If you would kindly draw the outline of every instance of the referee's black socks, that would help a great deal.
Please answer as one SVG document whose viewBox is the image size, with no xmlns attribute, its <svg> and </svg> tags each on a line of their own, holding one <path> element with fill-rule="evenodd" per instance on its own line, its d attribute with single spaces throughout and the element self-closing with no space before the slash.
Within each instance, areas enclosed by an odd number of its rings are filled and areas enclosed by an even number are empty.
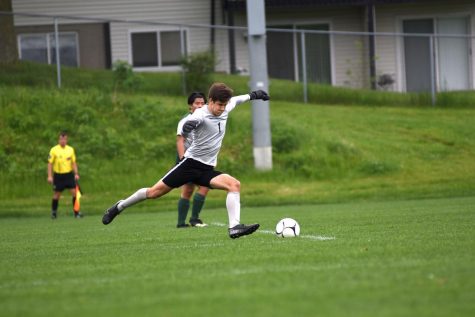
<svg viewBox="0 0 475 317">
<path fill-rule="evenodd" d="M 52 213 L 56 213 L 57 212 L 59 200 L 55 199 L 52 199 Z"/>
</svg>

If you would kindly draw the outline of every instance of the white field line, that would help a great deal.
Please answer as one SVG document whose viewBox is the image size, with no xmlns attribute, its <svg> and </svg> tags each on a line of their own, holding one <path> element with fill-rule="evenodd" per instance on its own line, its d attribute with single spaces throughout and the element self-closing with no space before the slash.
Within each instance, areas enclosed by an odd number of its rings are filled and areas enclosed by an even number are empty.
<svg viewBox="0 0 475 317">
<path fill-rule="evenodd" d="M 299 237 L 301 238 L 319 241 L 322 241 L 335 240 L 336 238 L 332 236 L 328 236 L 312 235 L 300 235 Z M 270 230 L 258 230 L 257 233 L 271 234 L 275 235 L 275 232 Z M 222 227 L 227 226 L 223 223 L 215 222 L 212 222 L 211 225 Z"/>
</svg>

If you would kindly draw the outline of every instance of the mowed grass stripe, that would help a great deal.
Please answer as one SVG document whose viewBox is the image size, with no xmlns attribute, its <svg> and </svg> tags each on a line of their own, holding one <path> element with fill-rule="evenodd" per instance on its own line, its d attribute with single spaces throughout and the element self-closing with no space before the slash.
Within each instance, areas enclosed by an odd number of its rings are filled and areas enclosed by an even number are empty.
<svg viewBox="0 0 475 317">
<path fill-rule="evenodd" d="M 211 226 L 204 228 L 175 229 L 176 212 L 134 213 L 133 207 L 125 211 L 109 226 L 102 226 L 99 215 L 78 220 L 63 215 L 55 221 L 50 220 L 47 213 L 41 218 L 3 218 L 0 222 L 0 297 L 3 316 L 227 316 L 313 316 L 317 315 L 332 316 L 471 316 L 475 311 L 475 279 L 472 272 L 475 259 L 475 197 L 443 199 L 255 208 L 242 207 L 243 223 L 259 222 L 263 226 L 257 233 L 235 240 L 229 239 L 226 226 Z M 272 234 L 258 233 L 273 230 L 277 221 L 289 216 L 299 221 L 303 234 L 337 238 L 319 243 L 307 238 L 280 239 Z M 225 209 L 205 209 L 201 217 L 208 223 L 228 223 Z"/>
</svg>

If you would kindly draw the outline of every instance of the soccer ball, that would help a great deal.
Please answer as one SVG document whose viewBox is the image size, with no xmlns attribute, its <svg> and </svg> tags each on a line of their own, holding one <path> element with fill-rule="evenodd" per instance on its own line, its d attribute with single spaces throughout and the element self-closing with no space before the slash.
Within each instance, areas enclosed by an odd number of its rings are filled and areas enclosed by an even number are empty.
<svg viewBox="0 0 475 317">
<path fill-rule="evenodd" d="M 275 231 L 276 235 L 283 238 L 294 237 L 299 236 L 300 232 L 300 227 L 296 220 L 295 220 L 291 218 L 284 218 L 277 223 Z"/>
</svg>

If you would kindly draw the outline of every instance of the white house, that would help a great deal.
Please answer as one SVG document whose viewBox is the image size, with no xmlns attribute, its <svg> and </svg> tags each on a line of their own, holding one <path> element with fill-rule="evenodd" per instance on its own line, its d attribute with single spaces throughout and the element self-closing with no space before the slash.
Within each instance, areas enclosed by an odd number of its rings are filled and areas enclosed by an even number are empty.
<svg viewBox="0 0 475 317">
<path fill-rule="evenodd" d="M 456 90 L 473 89 L 475 84 L 474 75 L 473 45 L 475 2 L 467 0 L 392 0 L 266 0 L 266 8 L 268 69 L 270 77 L 297 80 L 302 78 L 302 37 L 298 31 L 303 29 L 325 31 L 329 33 L 308 33 L 304 36 L 307 77 L 310 81 L 357 88 L 368 87 L 380 81 L 381 87 L 397 91 L 428 91 L 433 83 L 440 90 Z M 229 72 L 246 71 L 248 66 L 247 32 L 241 28 L 246 26 L 246 0 L 137 0 L 133 1 L 119 0 L 12 0 L 20 58 L 54 64 L 55 58 L 53 35 L 54 29 L 54 18 L 42 16 L 26 16 L 19 13 L 56 16 L 60 34 L 61 62 L 68 65 L 91 68 L 110 68 L 115 60 L 127 60 L 137 71 L 179 71 L 181 55 L 213 49 L 218 57 L 217 71 Z M 342 32 L 365 32 L 369 31 L 391 33 L 417 33 L 418 35 L 406 37 L 392 35 L 342 34 Z M 206 27 L 208 25 L 223 25 L 241 27 L 236 30 Z M 444 34 L 458 34 L 466 37 L 440 37 Z M 433 37 L 422 37 L 418 34 L 437 35 Z M 272 29 L 286 29 L 290 32 L 277 31 Z M 74 16 L 81 18 L 63 18 Z"/>
</svg>

